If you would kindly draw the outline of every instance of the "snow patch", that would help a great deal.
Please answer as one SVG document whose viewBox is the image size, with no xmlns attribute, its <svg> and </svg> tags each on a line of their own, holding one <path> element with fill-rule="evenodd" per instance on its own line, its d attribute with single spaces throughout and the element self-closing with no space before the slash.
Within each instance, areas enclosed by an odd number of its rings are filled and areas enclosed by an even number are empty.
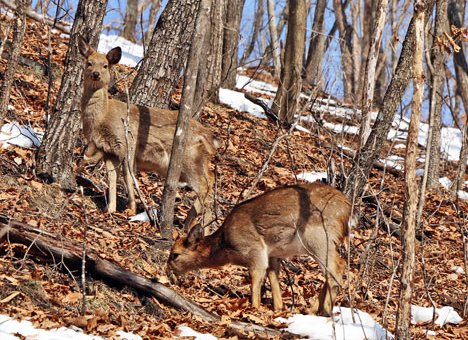
<svg viewBox="0 0 468 340">
<path fill-rule="evenodd" d="M 323 179 L 327 180 L 327 173 L 325 172 L 303 172 L 297 175 L 297 179 L 302 180 L 308 182 L 313 182 L 320 181 Z"/>
<path fill-rule="evenodd" d="M 260 106 L 253 103 L 244 97 L 244 93 L 227 89 L 220 88 L 219 93 L 219 98 L 220 102 L 231 107 L 236 110 L 249 113 L 259 118 L 265 118 L 264 111 Z"/>
<path fill-rule="evenodd" d="M 452 185 L 452 181 L 447 177 L 441 177 L 443 178 L 439 178 L 439 182 L 444 188 L 449 189 Z"/>
<path fill-rule="evenodd" d="M 113 35 L 109 35 L 101 34 L 99 43 L 98 47 L 98 51 L 102 53 L 106 53 L 113 48 L 119 46 L 122 50 L 122 56 L 120 62 L 122 64 L 134 67 L 140 62 L 143 57 L 144 53 L 143 46 L 133 43 L 119 36 Z"/>
<path fill-rule="evenodd" d="M 411 322 L 414 324 L 424 323 L 432 320 L 434 313 L 436 317 L 435 324 L 442 327 L 445 323 L 456 324 L 461 323 L 462 319 L 456 311 L 450 306 L 445 306 L 441 308 L 427 307 L 423 307 L 412 305 L 411 308 Z"/>
<path fill-rule="evenodd" d="M 0 339 L 21 339 L 17 334 L 28 340 L 67 340 L 71 339 L 76 340 L 97 340 L 104 339 L 99 336 L 90 335 L 84 334 L 82 330 L 76 327 L 70 328 L 62 327 L 55 329 L 46 330 L 35 328 L 30 321 L 18 321 L 4 315 L 0 315 Z"/>
<path fill-rule="evenodd" d="M 210 334 L 203 334 L 195 331 L 191 328 L 186 326 L 179 326 L 178 328 L 180 332 L 179 335 L 181 337 L 194 337 L 195 340 L 215 340 L 218 339 L 214 336 Z"/>
<path fill-rule="evenodd" d="M 146 211 L 144 211 L 140 213 L 129 218 L 129 222 L 146 222 L 150 221 L 149 217 Z M 157 209 L 153 209 L 153 212 L 154 216 L 157 216 Z"/>
<path fill-rule="evenodd" d="M 277 318 L 276 321 L 287 324 L 287 331 L 302 336 L 306 336 L 312 339 L 336 339 L 353 340 L 357 339 L 380 340 L 393 339 L 393 335 L 373 320 L 369 314 L 358 310 L 351 311 L 351 308 L 339 307 L 334 307 L 333 312 L 335 316 L 331 318 L 317 316 L 296 314 L 287 319 L 283 318 Z"/>
<path fill-rule="evenodd" d="M 35 131 L 30 127 L 25 126 L 21 126 L 18 122 L 11 122 L 13 123 L 8 123 L 2 126 L 0 130 L 0 144 L 3 144 L 3 148 L 7 148 L 11 145 L 21 146 L 19 147 L 28 148 L 39 147 L 41 143 L 42 134 Z"/>
</svg>

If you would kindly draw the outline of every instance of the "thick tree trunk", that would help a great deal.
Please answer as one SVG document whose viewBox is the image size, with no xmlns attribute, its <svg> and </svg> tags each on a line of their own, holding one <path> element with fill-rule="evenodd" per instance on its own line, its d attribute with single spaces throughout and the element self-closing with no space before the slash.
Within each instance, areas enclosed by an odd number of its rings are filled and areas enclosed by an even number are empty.
<svg viewBox="0 0 468 340">
<path fill-rule="evenodd" d="M 461 98 L 466 112 L 468 107 L 468 66 L 462 43 L 460 44 L 461 50 L 453 55 L 454 60 L 457 83 L 458 92 Z M 463 189 L 464 179 L 464 175 L 466 171 L 468 154 L 468 118 L 465 121 L 465 127 L 463 135 L 462 146 L 460 153 L 460 159 L 458 163 L 456 180 L 453 187 L 453 192 L 455 196 L 458 191 Z M 459 28 L 463 27 L 464 16 L 466 3 L 464 0 L 450 0 L 448 10 L 449 22 L 456 27 Z"/>
<path fill-rule="evenodd" d="M 418 153 L 418 136 L 421 107 L 424 95 L 424 80 L 425 78 L 422 64 L 424 43 L 424 18 L 425 12 L 423 0 L 415 0 L 413 17 L 415 38 L 413 54 L 414 54 L 413 79 L 414 95 L 413 93 L 412 112 L 409 129 L 406 149 L 405 170 L 405 193 L 404 216 L 401 241 L 402 245 L 402 264 L 400 282 L 399 306 L 397 314 L 396 329 L 396 338 L 401 340 L 406 339 L 411 339 L 411 331 L 410 327 L 411 317 L 411 301 L 413 282 L 413 277 L 415 258 L 415 235 L 417 220 L 418 185 L 416 179 L 416 161 Z"/>
<path fill-rule="evenodd" d="M 139 15 L 138 8 L 138 0 L 127 0 L 127 6 L 125 14 L 124 22 L 124 26 L 122 34 L 122 37 L 134 43 L 136 42 L 136 27 L 138 20 Z"/>
<path fill-rule="evenodd" d="M 380 0 L 378 3 L 376 12 L 377 16 L 375 20 L 371 35 L 371 41 L 368 54 L 368 58 L 365 73 L 362 107 L 362 115 L 360 131 L 360 145 L 366 145 L 365 144 L 370 133 L 370 112 L 372 109 L 375 85 L 375 74 L 380 48 L 382 38 L 382 34 L 386 18 L 386 13 L 388 5 L 388 0 Z"/>
<path fill-rule="evenodd" d="M 10 95 L 11 86 L 13 82 L 18 65 L 18 61 L 25 32 L 26 24 L 25 7 L 26 9 L 27 4 L 25 0 L 16 0 L 16 5 L 15 16 L 13 24 L 13 38 L 10 52 L 3 81 L 0 88 L 0 125 L 2 125 L 7 114 Z M 9 37 L 6 34 L 5 40 Z M 1 57 L 1 51 L 0 53 L 0 59 Z"/>
<path fill-rule="evenodd" d="M 226 3 L 226 19 L 224 31 L 223 46 L 222 77 L 222 86 L 230 89 L 234 89 L 236 84 L 236 75 L 238 64 L 238 47 L 240 35 L 240 24 L 243 8 L 244 0 L 228 0 Z"/>
<path fill-rule="evenodd" d="M 441 115 L 443 99 L 445 70 L 444 53 L 444 47 L 435 40 L 438 38 L 443 38 L 446 32 L 447 12 L 447 0 L 436 0 L 436 6 L 434 40 L 431 51 L 432 71 L 431 77 L 432 85 L 430 88 L 430 109 L 429 130 L 427 146 L 429 151 L 426 154 L 426 162 L 428 162 L 427 183 L 427 188 L 430 189 L 439 186 L 439 166 L 441 155 Z"/>
<path fill-rule="evenodd" d="M 325 44 L 326 38 L 325 34 L 324 17 L 327 0 L 317 0 L 312 28 L 312 32 L 309 45 L 306 64 L 305 65 L 305 74 L 304 81 L 310 84 L 316 85 L 318 88 L 322 89 L 322 66 L 325 50 Z"/>
<path fill-rule="evenodd" d="M 334 7 L 337 27 L 339 32 L 340 49 L 341 53 L 341 62 L 343 73 L 343 79 L 344 99 L 348 101 L 352 99 L 354 92 L 355 92 L 353 87 L 354 81 L 353 62 L 351 42 L 351 36 L 350 29 L 347 23 L 343 5 L 341 0 L 333 0 Z"/>
<path fill-rule="evenodd" d="M 219 98 L 219 90 L 222 80 L 222 70 L 224 26 L 225 18 L 226 0 L 212 0 L 210 17 L 211 23 L 208 28 L 209 31 L 209 35 L 207 34 L 206 55 L 207 64 L 202 64 L 199 66 L 205 66 L 206 80 L 203 93 L 205 97 L 212 101 L 217 102 Z"/>
<path fill-rule="evenodd" d="M 409 79 L 412 75 L 415 38 L 414 19 L 412 19 L 409 25 L 400 56 L 394 75 L 384 97 L 383 103 L 368 139 L 365 145 L 360 149 L 353 166 L 349 174 L 344 191 L 350 197 L 360 197 L 362 193 L 371 169 L 374 162 L 378 156 L 386 139 L 394 117 L 395 112 L 407 87 Z M 433 7 L 434 0 L 425 0 L 425 6 L 426 10 L 425 21 L 429 17 Z"/>
<path fill-rule="evenodd" d="M 274 76 L 278 78 L 280 77 L 281 67 L 280 53 L 279 46 L 279 41 L 277 31 L 277 26 L 275 12 L 275 0 L 267 0 L 268 18 L 270 37 L 270 43 L 272 50 L 272 55 L 274 70 Z"/>
<path fill-rule="evenodd" d="M 63 189 L 72 190 L 76 187 L 73 171 L 73 152 L 80 127 L 80 102 L 83 89 L 83 77 L 84 63 L 78 51 L 77 38 L 79 34 L 89 41 L 91 46 L 96 47 L 102 27 L 102 23 L 108 0 L 80 0 L 71 32 L 69 46 L 65 60 L 65 69 L 62 77 L 62 81 L 55 106 L 48 125 L 42 144 L 39 149 L 36 158 L 36 172 L 37 176 L 46 180 L 59 183 Z"/>
<path fill-rule="evenodd" d="M 164 188 L 161 209 L 161 233 L 163 237 L 171 239 L 173 223 L 175 198 L 179 182 L 186 141 L 187 132 L 193 108 L 197 83 L 202 86 L 201 80 L 197 79 L 199 70 L 200 63 L 205 64 L 200 58 L 204 45 L 205 37 L 208 27 L 208 17 L 210 12 L 211 0 L 201 0 L 195 25 L 195 31 L 193 36 L 186 68 L 184 78 L 184 84 L 177 123 L 173 142 L 169 166 Z"/>
<path fill-rule="evenodd" d="M 292 123 L 298 108 L 298 101 L 302 86 L 302 66 L 304 50 L 304 37 L 306 26 L 306 9 L 305 0 L 289 0 L 289 18 L 287 34 L 285 46 L 285 53 L 283 66 L 281 72 L 280 83 L 271 109 L 276 113 L 280 120 Z"/>
<path fill-rule="evenodd" d="M 135 104 L 166 109 L 170 107 L 172 94 L 176 88 L 178 82 L 182 71 L 185 66 L 195 25 L 195 17 L 194 13 L 197 13 L 200 0 L 169 0 L 157 23 L 145 57 L 139 70 L 130 88 L 130 101 Z"/>
</svg>

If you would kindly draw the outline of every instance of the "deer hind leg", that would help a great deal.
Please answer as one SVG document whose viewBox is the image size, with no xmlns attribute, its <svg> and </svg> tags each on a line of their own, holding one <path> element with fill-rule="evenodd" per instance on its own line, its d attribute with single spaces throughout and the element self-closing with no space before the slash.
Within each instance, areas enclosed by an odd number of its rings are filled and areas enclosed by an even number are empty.
<svg viewBox="0 0 468 340">
<path fill-rule="evenodd" d="M 267 270 L 268 277 L 270 282 L 273 300 L 274 311 L 278 311 L 283 309 L 282 295 L 278 278 L 279 278 L 280 260 L 276 258 L 269 258 L 269 266 Z"/>
<path fill-rule="evenodd" d="M 326 280 L 319 295 L 318 315 L 327 316 L 332 316 L 334 303 L 342 283 L 342 278 L 346 263 L 340 256 L 338 250 L 335 245 L 330 245 L 330 247 L 327 258 L 319 258 L 322 262 L 322 268 L 324 272 Z"/>
<path fill-rule="evenodd" d="M 111 157 L 106 159 L 105 163 L 107 171 L 108 183 L 109 188 L 108 189 L 108 206 L 107 210 L 110 214 L 116 211 L 117 191 L 117 171 L 119 163 L 115 157 Z"/>
<path fill-rule="evenodd" d="M 128 196 L 127 210 L 129 210 L 129 213 L 133 215 L 134 214 L 136 213 L 136 208 L 135 193 L 133 179 L 131 171 L 132 171 L 133 167 L 133 165 L 128 163 L 126 160 L 123 165 L 124 171 L 124 178 Z"/>
</svg>

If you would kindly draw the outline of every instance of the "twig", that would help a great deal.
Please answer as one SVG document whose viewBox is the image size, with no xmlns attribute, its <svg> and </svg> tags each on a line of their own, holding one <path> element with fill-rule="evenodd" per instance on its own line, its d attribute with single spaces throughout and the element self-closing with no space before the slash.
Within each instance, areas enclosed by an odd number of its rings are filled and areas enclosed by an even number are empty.
<svg viewBox="0 0 468 340">
<path fill-rule="evenodd" d="M 87 241 L 87 237 L 88 223 L 89 225 L 88 219 L 85 201 L 85 198 L 82 185 L 80 187 L 80 191 L 82 200 L 83 212 L 84 210 L 85 223 L 83 226 L 83 234 L 82 255 L 81 274 L 82 296 L 82 303 L 81 314 L 82 316 L 86 314 L 86 257 L 87 251 L 86 247 Z"/>
</svg>

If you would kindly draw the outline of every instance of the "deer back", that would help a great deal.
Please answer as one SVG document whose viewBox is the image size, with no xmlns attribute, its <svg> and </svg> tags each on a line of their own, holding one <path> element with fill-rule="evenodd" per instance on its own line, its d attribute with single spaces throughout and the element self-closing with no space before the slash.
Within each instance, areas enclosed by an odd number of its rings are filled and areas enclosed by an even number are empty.
<svg viewBox="0 0 468 340">
<path fill-rule="evenodd" d="M 312 255 L 317 258 L 323 258 L 328 249 L 336 250 L 336 246 L 343 243 L 348 233 L 348 225 L 351 215 L 351 205 L 349 201 L 340 191 L 321 183 L 308 184 L 289 186 L 276 189 L 242 203 L 234 208 L 226 218 L 223 224 L 214 234 L 203 238 L 198 227 L 191 230 L 187 237 L 180 238 L 174 243 L 168 263 L 168 269 L 179 275 L 193 269 L 207 267 L 215 267 L 230 263 L 251 267 L 256 259 L 252 254 L 262 252 L 269 258 L 286 258 L 302 254 Z"/>
</svg>

